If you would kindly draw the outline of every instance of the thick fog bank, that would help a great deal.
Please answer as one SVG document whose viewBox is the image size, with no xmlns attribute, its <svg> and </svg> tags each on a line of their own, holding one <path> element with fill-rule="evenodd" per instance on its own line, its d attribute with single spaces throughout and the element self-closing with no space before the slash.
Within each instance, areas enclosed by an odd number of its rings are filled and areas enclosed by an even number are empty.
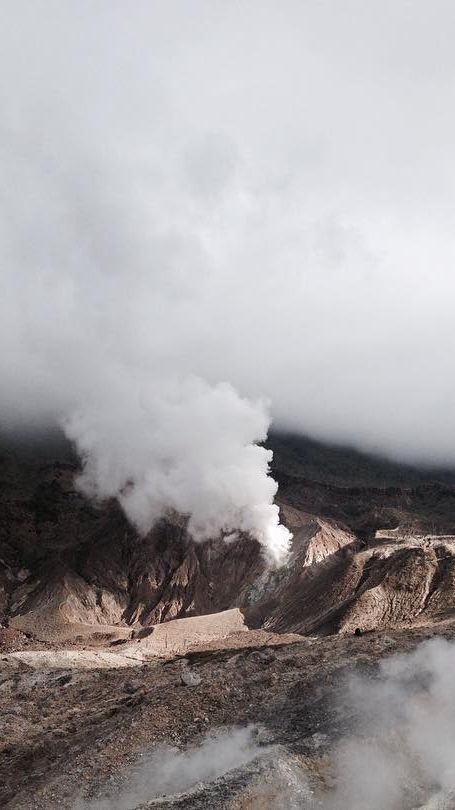
<svg viewBox="0 0 455 810">
<path fill-rule="evenodd" d="M 2 426 L 58 423 L 75 442 L 85 463 L 81 487 L 98 496 L 117 495 L 131 519 L 144 530 L 168 507 L 190 513 L 195 536 L 238 530 L 253 532 L 274 559 L 284 559 L 289 538 L 272 503 L 276 487 L 268 474 L 269 454 L 258 446 L 271 424 L 411 460 L 441 464 L 455 463 L 455 381 L 452 366 L 455 237 L 452 228 L 455 61 L 455 8 L 450 2 L 298 2 L 236 4 L 137 2 L 131 7 L 99 0 L 93 3 L 18 0 L 4 3 L 0 45 L 0 166 L 2 185 L 0 204 L 0 413 Z"/>
</svg>

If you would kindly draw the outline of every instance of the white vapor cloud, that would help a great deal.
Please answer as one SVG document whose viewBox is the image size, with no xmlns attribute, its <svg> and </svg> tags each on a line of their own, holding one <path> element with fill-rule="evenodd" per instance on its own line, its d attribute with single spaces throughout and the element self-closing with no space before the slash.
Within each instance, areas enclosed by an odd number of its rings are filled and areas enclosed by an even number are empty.
<svg viewBox="0 0 455 810">
<path fill-rule="evenodd" d="M 316 2 L 186 3 L 109 2 L 17 0 L 3 3 L 0 39 L 0 174 L 0 412 L 2 425 L 60 423 L 75 441 L 86 462 L 81 486 L 99 496 L 118 495 L 130 517 L 144 530 L 168 507 L 187 512 L 195 535 L 248 529 L 281 559 L 289 541 L 273 505 L 275 486 L 267 475 L 269 455 L 254 444 L 265 437 L 271 417 L 276 426 L 432 464 L 455 462 L 454 381 L 451 367 L 455 242 L 452 225 L 455 55 L 455 9 L 449 1 Z"/>
<path fill-rule="evenodd" d="M 378 679 L 356 678 L 351 681 L 349 706 L 356 716 L 356 735 L 340 743 L 335 758 L 335 794 L 321 806 L 338 810 L 400 810 L 407 808 L 425 810 L 442 810 L 453 806 L 455 798 L 455 771 L 454 766 L 455 740 L 455 689 L 453 679 L 453 669 L 455 662 L 455 644 L 441 639 L 436 639 L 422 644 L 411 654 L 394 656 L 381 663 Z"/>
<path fill-rule="evenodd" d="M 82 802 L 76 803 L 75 810 L 133 810 L 144 803 L 158 797 L 178 798 L 177 794 L 187 791 L 204 782 L 210 782 L 236 768 L 246 765 L 265 751 L 259 748 L 254 736 L 255 726 L 249 726 L 244 728 L 229 728 L 208 733 L 199 747 L 183 751 L 164 745 L 144 757 L 134 770 L 126 774 L 127 778 L 121 790 L 112 791 L 114 795 L 104 798 L 96 799 L 88 803 Z"/>
<path fill-rule="evenodd" d="M 211 386 L 199 379 L 161 380 L 147 385 L 122 377 L 120 384 L 113 383 L 108 395 L 114 395 L 114 404 L 107 407 L 104 398 L 87 403 L 63 423 L 67 435 L 76 442 L 85 462 L 79 485 L 86 495 L 98 498 L 117 497 L 127 516 L 144 533 L 171 509 L 190 516 L 187 528 L 196 540 L 204 540 L 224 532 L 230 537 L 238 530 L 255 536 L 264 547 L 271 564 L 280 563 L 286 557 L 290 533 L 279 522 L 279 509 L 273 502 L 277 486 L 267 473 L 272 452 L 254 443 L 266 438 L 268 419 L 260 405 L 242 400 L 230 385 Z"/>
</svg>

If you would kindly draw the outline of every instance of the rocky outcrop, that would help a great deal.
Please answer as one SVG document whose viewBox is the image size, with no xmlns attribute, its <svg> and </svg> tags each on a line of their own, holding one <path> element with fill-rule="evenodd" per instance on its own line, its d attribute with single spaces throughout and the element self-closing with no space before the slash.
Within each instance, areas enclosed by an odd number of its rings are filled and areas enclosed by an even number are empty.
<svg viewBox="0 0 455 810">
<path fill-rule="evenodd" d="M 90 627 L 95 633 L 98 626 L 122 624 L 122 619 L 127 603 L 126 597 L 122 594 L 112 592 L 105 589 L 95 588 L 73 572 L 64 568 L 53 570 L 51 575 L 42 574 L 36 581 L 32 577 L 14 591 L 9 610 L 11 627 L 32 634 L 41 639 L 61 638 L 64 633 L 64 627 L 74 627 L 74 633 L 83 632 L 83 627 Z"/>
<path fill-rule="evenodd" d="M 351 544 L 302 572 L 299 578 L 295 577 L 284 587 L 265 624 L 275 631 L 287 631 L 308 634 L 349 633 L 363 632 L 393 627 L 413 627 L 451 619 L 455 613 L 455 538 L 442 545 L 439 537 L 410 537 L 406 535 L 365 549 Z"/>
</svg>

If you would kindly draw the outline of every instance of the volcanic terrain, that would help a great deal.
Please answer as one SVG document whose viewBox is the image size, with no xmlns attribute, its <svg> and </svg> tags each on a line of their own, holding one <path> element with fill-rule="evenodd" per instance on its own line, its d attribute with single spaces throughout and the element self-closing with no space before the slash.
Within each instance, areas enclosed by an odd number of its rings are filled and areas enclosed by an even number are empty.
<svg viewBox="0 0 455 810">
<path fill-rule="evenodd" d="M 374 459 L 343 448 L 327 447 L 293 436 L 271 436 L 281 518 L 294 535 L 290 559 L 280 570 L 269 569 L 257 542 L 247 537 L 196 544 L 187 534 L 185 518 L 171 514 L 142 539 L 128 523 L 116 502 L 93 504 L 79 494 L 75 482 L 80 465 L 71 448 L 59 435 L 24 441 L 3 440 L 0 452 L 0 699 L 2 710 L 1 800 L 6 808 L 100 807 L 270 808 L 323 806 L 333 787 L 331 752 L 338 739 L 351 731 L 352 715 L 340 698 L 353 671 L 375 672 L 381 658 L 413 649 L 420 640 L 436 635 L 451 638 L 455 632 L 455 474 L 444 470 L 422 471 Z M 210 767 L 198 765 L 196 753 L 205 746 L 219 753 Z M 165 770 L 169 782 L 150 777 Z M 157 762 L 176 762 L 174 770 Z"/>
</svg>

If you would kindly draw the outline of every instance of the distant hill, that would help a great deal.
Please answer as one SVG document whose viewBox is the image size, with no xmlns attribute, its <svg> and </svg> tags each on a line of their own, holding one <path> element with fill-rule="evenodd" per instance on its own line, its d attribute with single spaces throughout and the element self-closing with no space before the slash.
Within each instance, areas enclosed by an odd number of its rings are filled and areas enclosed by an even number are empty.
<svg viewBox="0 0 455 810">
<path fill-rule="evenodd" d="M 332 484 L 338 486 L 411 487 L 426 483 L 442 483 L 455 485 L 455 469 L 450 469 L 415 466 L 401 463 L 383 457 L 361 452 L 351 447 L 319 442 L 313 439 L 295 434 L 275 431 L 270 433 L 265 445 L 274 451 L 272 470 L 317 482 Z"/>
</svg>

